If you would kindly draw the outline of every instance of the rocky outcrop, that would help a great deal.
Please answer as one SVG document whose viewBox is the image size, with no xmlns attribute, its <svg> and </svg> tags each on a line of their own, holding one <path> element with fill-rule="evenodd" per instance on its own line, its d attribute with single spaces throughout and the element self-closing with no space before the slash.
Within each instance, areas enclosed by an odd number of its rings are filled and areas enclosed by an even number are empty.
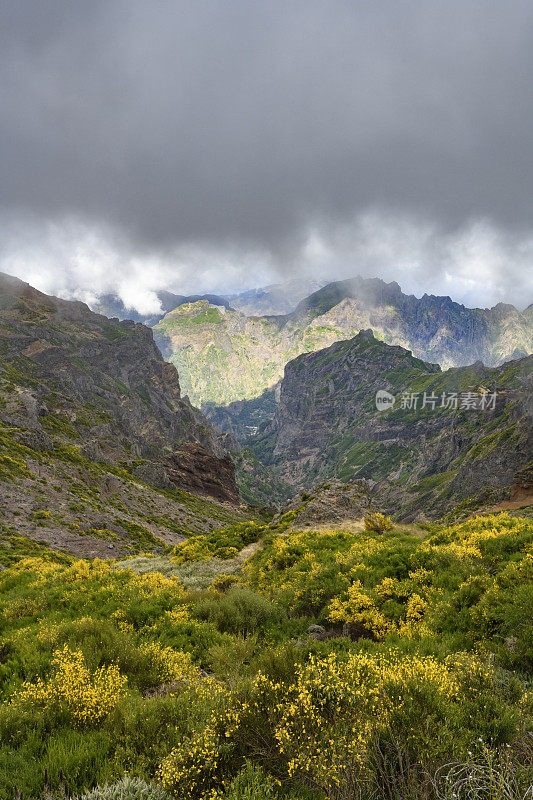
<svg viewBox="0 0 533 800">
<path fill-rule="evenodd" d="M 330 480 L 317 485 L 308 491 L 302 491 L 298 493 L 285 504 L 279 514 L 272 522 L 274 524 L 287 514 L 291 514 L 292 521 L 290 525 L 298 527 L 303 525 L 334 524 L 362 519 L 366 513 L 374 508 L 368 483 L 364 480 L 353 481 L 348 483 L 342 483 L 337 480 Z"/>
<path fill-rule="evenodd" d="M 337 343 L 325 350 L 301 356 L 287 365 L 278 404 L 273 420 L 248 441 L 259 459 L 279 478 L 304 491 L 319 480 L 335 477 L 345 481 L 362 478 L 370 480 L 379 504 L 391 511 L 402 509 L 403 519 L 414 519 L 422 512 L 431 518 L 440 516 L 453 506 L 475 497 L 495 502 L 507 492 L 517 471 L 530 461 L 533 453 L 532 356 L 490 369 L 479 363 L 442 372 L 438 366 L 423 362 L 401 347 L 392 347 L 376 339 L 370 331 L 363 331 L 351 340 Z M 486 390 L 496 398 L 486 408 L 462 406 L 463 398 L 478 397 Z M 396 398 L 393 406 L 384 411 L 377 409 L 375 401 L 377 390 L 384 390 Z M 443 404 L 442 396 L 457 398 L 457 406 Z M 408 397 L 417 396 L 417 406 L 409 406 Z M 422 407 L 425 392 L 431 402 Z"/>
<path fill-rule="evenodd" d="M 174 453 L 166 458 L 164 462 L 165 471 L 172 484 L 179 488 L 195 494 L 199 494 L 236 506 L 240 504 L 239 492 L 235 480 L 235 470 L 233 462 L 229 456 L 217 457 L 213 455 L 200 445 L 191 443 L 185 443 Z"/>
<path fill-rule="evenodd" d="M 514 477 L 510 492 L 509 500 L 515 502 L 528 500 L 533 503 L 533 462 L 531 462 L 517 472 Z"/>
</svg>

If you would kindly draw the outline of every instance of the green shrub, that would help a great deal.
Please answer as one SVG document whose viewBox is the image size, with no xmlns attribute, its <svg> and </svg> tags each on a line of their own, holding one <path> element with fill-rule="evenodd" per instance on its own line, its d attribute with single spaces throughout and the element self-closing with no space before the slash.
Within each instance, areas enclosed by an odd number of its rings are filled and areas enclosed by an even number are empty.
<svg viewBox="0 0 533 800">
<path fill-rule="evenodd" d="M 263 770 L 249 761 L 248 760 L 243 768 L 232 781 L 224 797 L 224 800 L 267 800 L 277 796 L 274 780 L 269 776 L 265 774 Z"/>
<path fill-rule="evenodd" d="M 199 619 L 208 621 L 214 624 L 219 631 L 234 634 L 245 634 L 270 627 L 282 618 L 279 609 L 267 599 L 247 588 L 232 588 L 225 594 L 204 599 L 198 602 L 194 609 L 195 616 Z"/>
</svg>

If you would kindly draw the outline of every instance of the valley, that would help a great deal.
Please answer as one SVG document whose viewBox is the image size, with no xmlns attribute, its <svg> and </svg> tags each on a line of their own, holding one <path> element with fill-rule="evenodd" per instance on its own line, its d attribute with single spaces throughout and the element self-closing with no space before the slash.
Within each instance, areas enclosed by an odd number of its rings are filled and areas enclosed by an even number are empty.
<svg viewBox="0 0 533 800">
<path fill-rule="evenodd" d="M 498 785 L 524 796 L 531 781 L 531 699 L 527 686 L 533 664 L 531 547 L 533 540 L 533 360 L 523 328 L 510 340 L 479 335 L 477 345 L 494 363 L 447 367 L 385 340 L 383 328 L 354 330 L 353 303 L 346 298 L 328 308 L 345 289 L 325 286 L 285 317 L 249 317 L 209 298 L 189 298 L 150 327 L 93 312 L 85 304 L 53 298 L 3 274 L 0 278 L 0 761 L 0 799 L 83 800 L 265 800 L 342 800 L 356 792 L 363 798 L 440 800 L 465 771 L 474 769 L 489 788 Z M 438 318 L 416 329 L 427 353 Z M 438 353 L 460 353 L 441 331 Z M 196 390 L 210 398 L 199 411 L 188 399 Z M 379 391 L 394 399 L 383 409 L 375 404 Z"/>
</svg>

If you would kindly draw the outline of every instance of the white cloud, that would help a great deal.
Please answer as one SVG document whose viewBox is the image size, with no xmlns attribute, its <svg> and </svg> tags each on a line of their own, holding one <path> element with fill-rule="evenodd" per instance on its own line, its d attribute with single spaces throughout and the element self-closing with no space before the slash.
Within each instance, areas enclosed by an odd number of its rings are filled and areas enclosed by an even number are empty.
<svg viewBox="0 0 533 800">
<path fill-rule="evenodd" d="M 313 270 L 324 277 L 349 277 L 355 274 L 397 281 L 405 292 L 420 296 L 425 293 L 450 296 L 455 300 L 470 306 L 490 306 L 500 302 L 512 303 L 521 309 L 533 301 L 533 237 L 532 233 L 514 234 L 500 230 L 485 220 L 473 220 L 459 230 L 446 231 L 430 221 L 403 216 L 388 215 L 373 211 L 359 216 L 350 223 L 331 227 L 324 224 L 311 229 L 304 251 Z"/>
<path fill-rule="evenodd" d="M 209 292 L 227 293 L 299 276 L 335 280 L 358 275 L 397 281 L 405 292 L 421 295 L 425 292 L 448 295 L 468 305 L 487 306 L 501 301 L 513 303 L 521 309 L 533 301 L 533 238 L 532 234 L 512 235 L 483 220 L 474 221 L 457 231 L 445 231 L 430 221 L 372 211 L 342 224 L 332 224 L 322 221 L 308 226 L 299 246 L 288 253 L 274 253 L 249 246 L 223 243 L 210 245 L 191 243 L 154 251 L 140 250 L 122 234 L 113 229 L 70 218 L 43 223 L 32 219 L 11 216 L 0 221 L 0 270 L 17 276 L 44 292 L 93 303 L 98 295 L 107 292 L 117 293 L 127 307 L 149 314 L 160 310 L 156 292 L 163 289 L 185 294 Z"/>
</svg>

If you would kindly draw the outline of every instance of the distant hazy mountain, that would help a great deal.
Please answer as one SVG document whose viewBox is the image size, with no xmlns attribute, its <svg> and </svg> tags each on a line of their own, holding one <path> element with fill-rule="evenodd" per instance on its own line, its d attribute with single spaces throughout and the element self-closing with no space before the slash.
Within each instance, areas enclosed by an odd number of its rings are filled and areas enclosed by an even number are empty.
<svg viewBox="0 0 533 800">
<path fill-rule="evenodd" d="M 239 400 L 257 397 L 281 380 L 286 363 L 300 354 L 325 348 L 337 341 L 352 338 L 361 330 L 372 329 L 376 337 L 392 345 L 399 345 L 412 351 L 416 357 L 448 367 L 466 365 L 480 360 L 489 367 L 533 353 L 533 306 L 520 313 L 511 305 L 499 304 L 491 309 L 470 309 L 445 297 L 426 295 L 419 299 L 403 293 L 397 283 L 386 283 L 378 279 L 356 279 L 331 283 L 305 298 L 292 313 L 280 316 L 249 317 L 237 310 L 211 306 L 207 300 L 182 305 L 165 316 L 154 328 L 156 339 L 166 358 L 177 366 L 183 391 L 197 404 L 208 402 L 223 405 Z"/>
<path fill-rule="evenodd" d="M 276 284 L 232 295 L 200 294 L 183 296 L 167 291 L 156 292 L 161 305 L 161 313 L 141 315 L 136 309 L 127 308 L 117 294 L 109 293 L 101 295 L 96 302 L 91 305 L 92 310 L 110 317 L 116 317 L 120 319 L 130 319 L 153 327 L 168 313 L 182 304 L 204 300 L 212 304 L 228 308 L 232 307 L 247 315 L 278 315 L 291 313 L 302 300 L 325 285 L 325 282 L 310 280 L 292 280 L 284 283 Z"/>
<path fill-rule="evenodd" d="M 151 327 L 157 324 L 163 317 L 167 313 L 183 303 L 205 300 L 211 303 L 227 307 L 229 303 L 226 299 L 220 296 L 210 294 L 185 296 L 166 291 L 161 291 L 156 293 L 161 305 L 161 312 L 156 314 L 144 315 L 133 309 L 127 308 L 117 295 L 108 293 L 100 296 L 97 301 L 91 305 L 92 310 L 111 318 L 115 317 L 119 319 L 130 319 L 136 322 L 140 322 Z"/>
<path fill-rule="evenodd" d="M 326 281 L 304 280 L 296 279 L 293 280 L 256 289 L 249 290 L 239 294 L 226 296 L 231 306 L 235 309 L 247 315 L 258 316 L 279 315 L 291 313 L 302 300 L 325 285 Z"/>
</svg>

